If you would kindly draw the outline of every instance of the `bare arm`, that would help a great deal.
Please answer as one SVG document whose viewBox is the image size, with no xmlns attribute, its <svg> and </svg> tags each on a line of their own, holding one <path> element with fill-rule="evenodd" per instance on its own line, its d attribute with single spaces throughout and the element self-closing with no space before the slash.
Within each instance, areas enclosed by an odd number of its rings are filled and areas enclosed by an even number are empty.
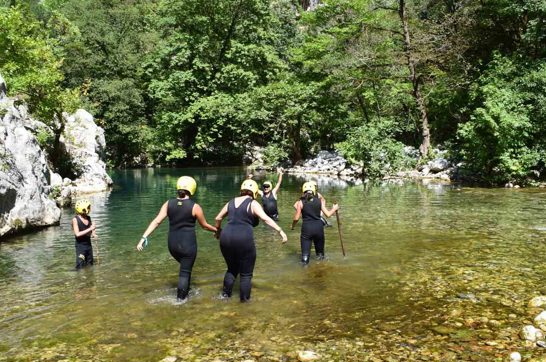
<svg viewBox="0 0 546 362">
<path fill-rule="evenodd" d="M 94 234 L 95 228 L 96 228 L 94 224 L 92 223 L 91 222 L 91 227 L 82 231 L 80 231 L 76 217 L 74 217 L 72 221 L 72 225 L 75 237 L 79 237 L 90 233 Z"/>
<path fill-rule="evenodd" d="M 278 179 L 277 183 L 275 187 L 272 191 L 272 192 L 275 198 L 277 194 L 281 185 L 283 176 L 282 169 L 279 168 L 278 171 Z"/>
<path fill-rule="evenodd" d="M 202 209 L 199 204 L 194 204 L 192 211 L 193 216 L 195 216 L 197 220 L 203 229 L 214 232 L 218 231 L 217 230 L 217 228 L 211 225 L 207 222 Z"/>
<path fill-rule="evenodd" d="M 301 216 L 302 207 L 302 203 L 301 200 L 298 200 L 294 205 L 294 206 L 296 210 L 293 219 L 291 227 L 291 230 L 293 230 L 295 226 L 298 222 Z"/>
<path fill-rule="evenodd" d="M 221 226 L 222 220 L 224 219 L 227 214 L 228 210 L 228 203 L 226 203 L 224 207 L 222 209 L 218 214 L 215 219 L 215 226 L 217 230 L 215 234 L 215 237 L 218 238 L 220 237 L 221 229 L 222 231 Z"/>
<path fill-rule="evenodd" d="M 263 210 L 263 209 L 259 203 L 254 200 L 253 200 L 251 204 L 252 212 L 265 222 L 268 225 L 279 233 L 282 239 L 283 244 L 287 241 L 287 237 L 282 228 L 275 223 Z"/>
<path fill-rule="evenodd" d="M 146 238 L 154 232 L 154 231 L 162 222 L 167 216 L 167 210 L 168 202 L 165 202 L 162 206 L 157 216 L 152 221 L 149 225 L 136 247 L 138 251 L 142 251 L 143 249 L 143 245 L 146 240 Z"/>
<path fill-rule="evenodd" d="M 325 204 L 325 202 L 324 202 L 322 203 L 321 204 L 321 210 L 327 217 L 331 217 L 339 208 L 339 205 L 334 203 L 332 209 L 328 210 Z"/>
</svg>

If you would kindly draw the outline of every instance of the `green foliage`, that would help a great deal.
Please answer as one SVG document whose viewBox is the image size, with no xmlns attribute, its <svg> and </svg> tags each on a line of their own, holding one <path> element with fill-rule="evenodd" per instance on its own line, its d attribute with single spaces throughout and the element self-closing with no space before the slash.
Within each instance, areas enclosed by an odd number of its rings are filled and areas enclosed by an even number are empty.
<svg viewBox="0 0 546 362">
<path fill-rule="evenodd" d="M 381 121 L 370 124 L 365 124 L 351 131 L 348 136 L 346 141 L 337 144 L 338 149 L 350 162 L 363 164 L 363 172 L 367 177 L 374 178 L 379 178 L 407 166 L 403 151 L 404 145 L 395 139 L 396 131 L 396 125 L 395 121 L 384 118 Z"/>
<path fill-rule="evenodd" d="M 289 159 L 289 155 L 287 151 L 281 146 L 277 144 L 270 144 L 265 147 L 263 154 L 265 164 L 271 166 L 278 166 Z"/>
<path fill-rule="evenodd" d="M 500 183 L 508 181 L 526 182 L 531 170 L 546 161 L 544 157 L 544 136 L 546 116 L 544 112 L 546 84 L 546 66 L 542 63 L 532 64 L 527 62 L 519 63 L 517 59 L 497 56 L 488 69 L 482 76 L 472 93 L 473 98 L 481 104 L 472 112 L 470 121 L 459 127 L 458 136 L 462 144 L 461 154 L 469 169 L 493 183 Z"/>
<path fill-rule="evenodd" d="M 50 149 L 53 142 L 54 137 L 53 133 L 47 130 L 43 129 L 42 129 L 38 131 L 36 135 L 36 139 L 38 143 L 42 149 Z"/>
<path fill-rule="evenodd" d="M 105 130 L 108 156 L 115 165 L 131 164 L 145 152 L 151 138 L 148 122 L 150 106 L 146 104 L 146 84 L 143 67 L 146 57 L 154 48 L 158 40 L 152 25 L 155 6 L 154 2 L 143 0 L 99 0 L 53 0 L 45 4 L 56 16 L 50 19 L 52 31 L 63 43 L 63 48 L 55 50 L 64 57 L 62 69 L 66 76 L 65 86 L 81 88 L 85 108 L 94 114 L 96 120 Z"/>
<path fill-rule="evenodd" d="M 28 103 L 30 111 L 39 119 L 51 125 L 55 118 L 59 119 L 62 111 L 73 111 L 78 104 L 78 92 L 62 88 L 63 74 L 60 70 L 61 61 L 55 56 L 52 45 L 56 41 L 48 37 L 47 31 L 43 27 L 31 14 L 28 7 L 0 7 L 0 48 L 4 54 L 0 59 L 0 72 L 6 80 L 9 94 L 23 99 Z"/>
</svg>

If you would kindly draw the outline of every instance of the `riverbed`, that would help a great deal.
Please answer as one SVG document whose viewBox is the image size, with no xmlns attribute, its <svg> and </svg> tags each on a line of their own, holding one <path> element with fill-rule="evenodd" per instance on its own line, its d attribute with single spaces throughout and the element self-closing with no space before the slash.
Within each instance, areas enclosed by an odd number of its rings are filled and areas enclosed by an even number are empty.
<svg viewBox="0 0 546 362">
<path fill-rule="evenodd" d="M 538 313 L 526 305 L 532 297 L 546 294 L 546 190 L 468 188 L 450 184 L 422 183 L 357 185 L 320 178 L 318 187 L 330 206 L 333 200 L 340 202 L 341 231 L 347 257 L 342 256 L 337 220 L 333 216 L 326 230 L 326 261 L 312 260 L 308 267 L 300 265 L 299 224 L 293 232 L 289 229 L 302 182 L 316 177 L 285 175 L 279 196 L 280 225 L 287 232 L 289 241 L 283 246 L 277 233 L 262 223 L 255 228 L 257 255 L 251 302 L 243 305 L 236 297 L 226 301 L 219 298 L 225 267 L 218 243 L 211 233 L 198 229 L 198 257 L 192 273 L 192 289 L 187 304 L 175 301 L 178 265 L 167 250 L 167 221 L 149 238 L 150 245 L 141 253 L 134 248 L 143 232 L 167 199 L 174 196 L 174 186 L 179 175 L 192 175 L 198 182 L 196 201 L 201 205 L 210 224 L 225 203 L 236 194 L 246 172 L 242 168 L 203 168 L 195 169 L 148 169 L 111 172 L 116 186 L 110 192 L 91 195 L 92 215 L 99 236 L 94 247 L 98 264 L 80 271 L 75 271 L 74 239 L 71 228 L 72 210 L 64 209 L 60 225 L 0 242 L 0 361 L 285 361 L 297 361 L 299 351 L 315 351 L 323 361 L 506 361 L 510 352 L 519 351 L 525 360 L 543 361 L 546 350 L 525 344 L 518 334 Z M 276 175 L 257 175 L 257 181 L 274 180 Z"/>
</svg>

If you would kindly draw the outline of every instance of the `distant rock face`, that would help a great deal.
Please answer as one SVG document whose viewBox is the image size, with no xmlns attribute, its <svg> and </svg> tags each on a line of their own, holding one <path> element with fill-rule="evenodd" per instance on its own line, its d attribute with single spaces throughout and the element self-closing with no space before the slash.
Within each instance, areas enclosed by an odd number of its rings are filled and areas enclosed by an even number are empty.
<svg viewBox="0 0 546 362">
<path fill-rule="evenodd" d="M 105 144 L 104 130 L 95 123 L 92 115 L 83 109 L 79 109 L 72 115 L 65 115 L 65 130 L 60 140 L 65 146 L 67 152 L 73 163 L 76 167 L 80 176 L 72 182 L 72 192 L 77 194 L 97 192 L 107 190 L 113 182 L 106 172 L 106 166 L 100 157 L 104 154 Z"/>
<path fill-rule="evenodd" d="M 48 179 L 49 171 L 44 151 L 40 147 L 35 136 L 27 128 L 28 123 L 35 122 L 28 117 L 25 106 L 15 106 L 12 100 L 2 95 L 0 102 L 0 236 L 15 233 L 21 230 L 36 227 L 40 227 L 56 224 L 60 221 L 61 211 L 56 205 L 54 201 L 48 198 Z"/>
</svg>

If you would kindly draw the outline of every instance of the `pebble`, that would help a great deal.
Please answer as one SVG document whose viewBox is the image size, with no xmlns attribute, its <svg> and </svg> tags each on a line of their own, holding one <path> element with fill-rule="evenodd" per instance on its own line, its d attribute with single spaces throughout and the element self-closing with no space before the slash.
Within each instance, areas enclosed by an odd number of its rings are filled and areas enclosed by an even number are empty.
<svg viewBox="0 0 546 362">
<path fill-rule="evenodd" d="M 319 359 L 320 356 L 316 353 L 312 351 L 299 351 L 298 354 L 298 360 L 302 362 L 311 361 L 313 361 Z"/>
<path fill-rule="evenodd" d="M 177 357 L 173 356 L 170 356 L 166 357 L 159 362 L 175 362 L 177 359 Z"/>
<path fill-rule="evenodd" d="M 512 352 L 510 355 L 510 362 L 521 362 L 521 354 L 518 352 Z"/>
</svg>

